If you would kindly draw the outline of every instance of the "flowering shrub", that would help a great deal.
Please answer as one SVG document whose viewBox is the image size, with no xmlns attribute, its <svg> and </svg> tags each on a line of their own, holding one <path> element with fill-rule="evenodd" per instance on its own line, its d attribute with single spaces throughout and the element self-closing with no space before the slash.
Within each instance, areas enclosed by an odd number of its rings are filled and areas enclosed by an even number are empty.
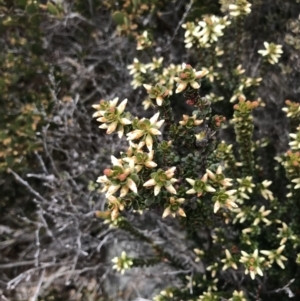
<svg viewBox="0 0 300 301">
<path fill-rule="evenodd" d="M 215 135 L 225 121 L 224 117 L 212 114 L 211 103 L 199 95 L 200 78 L 208 75 L 206 71 L 197 71 L 189 65 L 183 64 L 179 73 L 174 79 L 177 84 L 176 93 L 182 93 L 186 103 L 195 108 L 191 116 L 183 115 L 183 119 L 176 125 L 170 104 L 170 94 L 166 87 L 160 84 L 153 86 L 143 84 L 152 99 L 157 98 L 154 105 L 159 112 L 149 119 L 139 119 L 124 111 L 127 99 L 117 106 L 118 98 L 111 101 L 101 100 L 100 104 L 93 107 L 98 111 L 93 115 L 103 124 L 99 127 L 107 129 L 107 134 L 117 131 L 120 138 L 126 133 L 129 149 L 118 159 L 112 156 L 112 168 L 104 170 L 104 175 L 97 179 L 102 185 L 108 201 L 108 218 L 114 225 L 121 228 L 124 220 L 120 218 L 120 212 L 126 209 L 146 210 L 160 206 L 163 218 L 178 216 L 190 232 L 192 220 L 201 217 L 203 225 L 212 224 L 212 232 L 213 243 L 210 248 L 201 251 L 201 260 L 206 263 L 206 270 L 211 272 L 211 278 L 217 277 L 235 290 L 238 283 L 229 284 L 223 271 L 230 269 L 230 275 L 236 270 L 250 276 L 251 280 L 245 282 L 245 287 L 252 286 L 251 281 L 266 275 L 271 279 L 276 264 L 283 270 L 290 254 L 290 260 L 296 260 L 296 255 L 292 250 L 298 246 L 299 238 L 281 218 L 280 212 L 277 208 L 278 202 L 269 188 L 272 182 L 259 176 L 260 169 L 255 163 L 254 151 L 257 147 L 252 139 L 253 132 L 252 111 L 262 105 L 261 101 L 246 101 L 240 95 L 238 103 L 233 106 L 235 111 L 233 121 L 240 153 L 238 157 L 232 154 L 232 145 L 228 145 L 223 141 L 216 147 Z M 287 158 L 298 155 L 290 150 L 286 155 L 277 159 L 287 170 L 287 174 L 296 185 L 289 185 L 291 191 L 288 196 L 293 197 L 299 187 L 298 164 L 288 165 Z M 208 284 L 206 293 L 202 286 L 202 294 L 198 300 L 216 300 L 217 296 L 229 296 L 231 289 L 223 290 L 215 286 L 216 293 L 212 293 Z M 177 295 L 179 299 L 192 297 L 187 290 L 177 288 L 172 291 L 172 301 Z M 268 242 L 261 239 L 275 225 L 283 225 L 277 229 L 278 234 Z M 123 272 L 127 267 L 141 265 L 132 258 L 129 264 L 115 267 Z M 245 299 L 243 291 L 232 291 L 232 300 Z M 193 294 L 197 295 L 200 280 L 193 285 L 195 290 Z M 164 300 L 168 295 L 162 293 L 156 300 Z M 211 258 L 207 251 L 222 255 Z M 295 143 L 291 142 L 292 149 L 299 150 Z M 170 265 L 176 260 L 170 255 Z M 263 250 L 270 244 L 274 249 Z M 297 113 L 289 101 L 290 109 Z M 297 138 L 297 134 L 290 134 L 293 139 Z M 195 249 L 195 255 L 200 254 L 199 249 Z M 165 123 L 165 132 L 160 130 Z M 258 208 L 257 204 L 266 204 Z M 288 107 L 282 110 L 289 112 Z M 194 261 L 200 262 L 197 256 Z M 286 245 L 290 251 L 286 252 Z M 117 258 L 112 262 L 119 262 Z"/>
<path fill-rule="evenodd" d="M 225 52 L 227 34 L 230 38 L 232 26 L 239 26 L 237 34 L 242 36 L 242 24 L 251 12 L 251 3 L 245 0 L 221 1 L 224 16 L 206 15 L 199 21 L 189 21 L 181 25 L 185 32 L 185 47 L 198 56 L 205 66 L 198 65 L 194 68 L 189 64 L 163 66 L 164 57 L 152 58 L 152 63 L 142 63 L 137 57 L 128 68 L 133 78 L 132 85 L 135 89 L 143 86 L 148 95 L 143 101 L 144 109 L 153 108 L 157 111 L 151 118 L 138 118 L 125 111 L 126 100 L 117 105 L 117 100 L 102 100 L 94 106 L 97 111 L 94 115 L 109 135 L 116 130 L 120 138 L 125 136 L 129 147 L 118 157 L 111 156 L 112 166 L 104 170 L 104 175 L 97 178 L 107 199 L 107 212 L 97 212 L 97 216 L 106 218 L 110 225 L 127 231 L 137 238 L 149 244 L 153 250 L 153 257 L 145 258 L 128 257 L 124 252 L 120 258 L 114 258 L 115 268 L 123 272 L 127 269 L 157 264 L 163 262 L 178 270 L 179 286 L 166 288 L 153 300 L 259 300 L 279 294 L 279 300 L 285 300 L 290 296 L 296 296 L 295 288 L 290 288 L 295 281 L 296 274 L 293 267 L 299 258 L 300 228 L 296 221 L 300 213 L 298 204 L 292 215 L 294 222 L 288 225 L 287 212 L 297 204 L 300 189 L 299 158 L 299 123 L 290 135 L 293 141 L 289 143 L 291 149 L 273 159 L 278 176 L 270 180 L 269 174 L 261 163 L 260 155 L 269 143 L 266 137 L 254 138 L 253 115 L 265 109 L 265 103 L 258 97 L 257 92 L 268 64 L 277 64 L 283 52 L 281 46 L 274 43 L 264 42 L 265 49 L 256 51 L 266 59 L 261 62 L 261 70 L 256 77 L 246 76 L 242 65 L 237 63 L 233 69 L 226 68 L 231 55 Z M 144 212 L 155 209 L 163 219 L 176 218 L 187 233 L 188 248 L 193 250 L 195 263 L 203 268 L 197 269 L 192 263 L 179 261 L 176 252 L 170 253 L 133 227 L 123 214 L 124 210 L 136 210 Z M 282 201 L 274 192 L 274 181 L 278 181 L 278 177 L 285 177 L 289 191 Z M 185 102 L 191 109 L 192 113 L 183 114 L 182 119 L 177 122 L 174 113 L 175 101 Z M 287 107 L 283 108 L 289 118 L 299 122 L 299 105 L 291 101 L 286 101 Z M 218 139 L 219 132 L 232 127 L 237 141 L 233 144 Z M 215 114 L 215 102 L 221 102 L 234 113 L 226 116 Z M 137 51 L 151 46 L 146 31 L 137 40 Z M 209 83 L 212 91 L 203 97 L 201 93 L 201 83 Z M 207 233 L 206 237 L 199 239 L 198 231 Z M 242 51 L 238 40 L 236 52 Z"/>
</svg>

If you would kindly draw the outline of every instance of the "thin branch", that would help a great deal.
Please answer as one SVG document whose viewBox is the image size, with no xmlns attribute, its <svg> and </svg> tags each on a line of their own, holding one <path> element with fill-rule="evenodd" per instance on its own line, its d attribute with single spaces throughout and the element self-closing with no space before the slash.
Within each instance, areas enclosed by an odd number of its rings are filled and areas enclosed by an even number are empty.
<svg viewBox="0 0 300 301">
<path fill-rule="evenodd" d="M 28 191 L 32 194 L 38 199 L 43 202 L 48 203 L 48 201 L 43 197 L 35 190 L 30 186 L 28 182 L 22 179 L 19 175 L 9 168 L 8 167 L 8 172 L 13 174 L 13 175 L 17 182 L 18 182 L 23 185 L 23 186 L 27 188 Z"/>
<path fill-rule="evenodd" d="M 0 265 L 0 269 L 7 269 L 23 266 L 29 265 L 33 265 L 35 262 L 35 260 L 30 260 L 32 261 L 25 261 L 13 263 L 1 264 Z"/>
<path fill-rule="evenodd" d="M 193 4 L 195 0 L 189 0 L 191 1 L 187 4 L 186 9 L 184 13 L 175 30 L 170 40 L 166 46 L 163 50 L 162 52 L 163 52 L 167 51 L 170 46 L 172 42 L 175 38 L 179 30 L 186 18 L 191 9 Z"/>
<path fill-rule="evenodd" d="M 41 287 L 41 286 L 43 282 L 45 273 L 45 269 L 43 269 L 41 275 L 40 279 L 37 286 L 34 294 L 33 297 L 30 298 L 30 301 L 35 301 L 37 298 L 39 294 Z"/>
</svg>

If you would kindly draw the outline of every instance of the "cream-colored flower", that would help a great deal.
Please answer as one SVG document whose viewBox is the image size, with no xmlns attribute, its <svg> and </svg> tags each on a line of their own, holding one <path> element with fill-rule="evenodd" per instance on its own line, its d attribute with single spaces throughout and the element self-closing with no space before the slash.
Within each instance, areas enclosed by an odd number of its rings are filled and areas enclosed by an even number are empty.
<svg viewBox="0 0 300 301">
<path fill-rule="evenodd" d="M 197 300 L 198 301 L 217 301 L 219 300 L 219 296 L 217 294 L 210 291 L 206 291 L 208 292 L 204 292 L 202 295 L 201 294 Z"/>
<path fill-rule="evenodd" d="M 97 121 L 104 123 L 98 127 L 102 129 L 107 129 L 106 133 L 109 134 L 114 133 L 112 132 L 117 131 L 119 137 L 122 138 L 124 131 L 124 126 L 130 124 L 131 124 L 131 120 L 126 117 L 126 114 L 123 113 L 125 109 L 127 103 L 127 99 L 124 99 L 117 107 L 118 98 L 116 98 L 111 101 L 107 101 L 101 100 L 100 103 L 92 106 L 98 111 L 93 114 L 93 117 L 98 117 Z"/>
<path fill-rule="evenodd" d="M 192 184 L 192 189 L 189 189 L 187 192 L 186 190 L 186 194 L 197 194 L 198 197 L 205 193 L 206 192 L 214 192 L 216 191 L 212 186 L 207 183 L 208 179 L 208 175 L 206 173 L 202 178 L 198 180 L 194 180 L 189 178 L 186 178 L 186 180 L 191 186 Z"/>
<path fill-rule="evenodd" d="M 214 71 L 214 67 L 212 66 L 208 67 L 210 68 L 203 67 L 202 70 L 202 71 L 206 72 L 206 76 L 209 80 L 212 84 L 213 83 L 215 78 L 217 78 L 219 74 L 217 74 L 219 73 Z"/>
<path fill-rule="evenodd" d="M 135 182 L 139 180 L 135 170 L 134 161 L 124 162 L 120 159 L 118 159 L 111 155 L 111 158 L 113 165 L 112 169 L 105 169 L 104 174 L 111 183 L 108 188 L 106 194 L 107 197 L 114 194 L 120 189 L 120 197 L 125 197 L 130 190 L 137 194 L 137 186 Z M 102 182 L 106 180 L 105 178 L 101 178 Z"/>
<path fill-rule="evenodd" d="M 264 42 L 264 45 L 266 49 L 262 50 L 259 50 L 258 53 L 259 53 L 267 59 L 270 64 L 273 64 L 278 63 L 279 58 L 280 58 L 282 53 L 283 53 L 282 49 L 282 45 L 277 45 L 273 43 Z"/>
<path fill-rule="evenodd" d="M 206 172 L 210 180 L 215 184 L 217 184 L 225 188 L 233 185 L 232 184 L 231 182 L 233 180 L 230 178 L 225 178 L 225 177 L 222 171 L 222 167 L 223 166 L 219 165 L 216 171 L 216 173 L 214 173 L 208 169 L 206 169 Z"/>
<path fill-rule="evenodd" d="M 295 178 L 297 179 L 293 179 L 291 182 L 295 183 L 296 185 L 295 184 L 294 189 L 299 189 L 300 187 L 300 178 Z"/>
<path fill-rule="evenodd" d="M 236 289 L 233 293 L 232 299 L 231 297 L 229 300 L 230 301 L 247 301 L 247 300 L 244 295 L 243 291 L 236 291 Z"/>
<path fill-rule="evenodd" d="M 267 200 L 273 201 L 274 199 L 274 197 L 272 191 L 271 191 L 267 189 L 272 183 L 272 181 L 264 180 L 261 184 L 260 191 L 261 195 Z"/>
<path fill-rule="evenodd" d="M 254 86 L 259 86 L 261 81 L 262 81 L 262 78 L 261 77 L 257 78 L 245 77 L 246 78 L 242 78 L 241 83 L 247 88 Z"/>
<path fill-rule="evenodd" d="M 152 60 L 152 62 L 147 64 L 147 66 L 146 64 L 147 69 L 152 70 L 150 71 L 160 68 L 162 66 L 163 58 L 164 57 L 160 57 L 158 60 L 156 57 L 153 57 Z"/>
<path fill-rule="evenodd" d="M 128 162 L 129 162 L 132 160 L 133 160 L 136 172 L 138 173 L 139 172 L 145 167 L 149 168 L 153 168 L 157 166 L 157 165 L 153 160 L 154 155 L 154 151 L 153 150 L 148 153 L 146 153 L 140 150 L 136 150 L 134 154 L 134 156 L 123 158 L 123 161 Z"/>
<path fill-rule="evenodd" d="M 243 223 L 247 218 L 248 216 L 247 211 L 246 213 L 243 209 L 239 208 L 235 208 L 237 209 L 231 210 L 235 213 L 237 213 L 237 214 L 234 219 L 233 222 L 234 225 L 239 219 L 239 223 Z"/>
<path fill-rule="evenodd" d="M 296 236 L 293 233 L 292 229 L 289 227 L 288 227 L 286 223 L 282 222 L 282 228 L 277 228 L 279 232 L 277 236 L 279 238 L 281 238 L 280 245 L 281 245 L 285 244 L 288 239 L 292 240 L 296 240 Z"/>
<path fill-rule="evenodd" d="M 144 88 L 146 89 L 150 99 L 156 99 L 156 102 L 158 106 L 162 106 L 164 98 L 168 96 L 169 95 L 169 91 L 167 88 L 160 84 L 156 84 L 155 86 L 147 85 L 149 84 L 143 84 Z"/>
<path fill-rule="evenodd" d="M 186 29 L 185 33 L 184 38 L 185 36 L 184 44 L 185 42 L 185 48 L 191 48 L 193 45 L 194 43 L 195 45 L 198 39 L 197 35 L 199 31 L 199 26 L 195 26 L 197 25 L 193 22 L 188 22 L 182 25 L 182 27 Z"/>
<path fill-rule="evenodd" d="M 231 97 L 230 102 L 234 102 L 238 99 L 246 99 L 246 98 L 243 91 L 244 87 L 244 86 L 242 83 L 234 92 L 233 96 Z"/>
<path fill-rule="evenodd" d="M 222 207 L 226 208 L 230 210 L 234 210 L 233 209 L 238 207 L 239 206 L 235 203 L 236 199 L 235 196 L 236 190 L 229 190 L 227 191 L 221 190 L 217 192 L 216 192 L 212 198 L 212 200 L 214 203 L 214 213 L 218 213 L 216 212 Z"/>
<path fill-rule="evenodd" d="M 153 136 L 161 135 L 161 133 L 158 129 L 161 127 L 164 122 L 164 120 L 159 120 L 158 122 L 159 114 L 160 113 L 156 113 L 154 116 L 149 119 L 142 118 L 142 119 L 133 121 L 133 127 L 136 129 L 127 134 L 127 140 L 134 140 L 141 139 L 145 142 L 147 147 L 149 151 L 152 151 L 153 143 Z"/>
<path fill-rule="evenodd" d="M 251 6 L 252 4 L 245 0 L 237 0 L 236 3 L 237 4 L 230 4 L 229 7 L 229 12 L 230 16 L 235 17 L 241 16 L 242 15 L 246 15 L 250 13 L 251 11 Z"/>
<path fill-rule="evenodd" d="M 213 278 L 215 277 L 219 267 L 218 263 L 214 263 L 214 264 L 207 267 L 206 270 L 211 272 L 211 277 Z"/>
<path fill-rule="evenodd" d="M 127 68 L 130 70 L 129 73 L 129 74 L 133 75 L 137 73 L 137 74 L 140 73 L 144 73 L 148 72 L 146 70 L 146 66 L 144 64 L 140 63 L 138 59 L 136 58 L 134 58 L 133 64 L 128 66 Z"/>
<path fill-rule="evenodd" d="M 125 210 L 124 209 L 124 205 L 121 199 L 111 195 L 109 196 L 108 197 L 109 202 L 108 206 L 111 213 L 111 220 L 115 220 L 119 215 L 119 211 Z"/>
<path fill-rule="evenodd" d="M 105 175 L 98 177 L 96 181 L 97 183 L 101 183 L 103 186 L 102 190 L 100 191 L 102 192 L 106 192 L 112 184 L 110 180 L 108 179 L 106 175 Z"/>
<path fill-rule="evenodd" d="M 253 193 L 253 189 L 251 189 L 255 187 L 255 184 L 252 183 L 252 176 L 247 176 L 244 178 L 237 179 L 237 181 L 240 185 L 238 189 L 238 191 L 245 192 L 247 192 L 251 194 Z"/>
<path fill-rule="evenodd" d="M 146 110 L 151 107 L 154 107 L 154 105 L 150 98 L 145 99 L 143 102 L 142 102 L 144 110 Z"/>
<path fill-rule="evenodd" d="M 183 217 L 186 217 L 184 210 L 179 206 L 186 200 L 183 198 L 170 197 L 169 200 L 169 206 L 165 208 L 165 209 L 162 216 L 164 218 L 170 215 L 173 217 L 174 217 L 177 215 L 179 215 Z"/>
<path fill-rule="evenodd" d="M 173 298 L 173 294 L 171 290 L 167 289 L 168 290 L 164 290 L 159 293 L 159 295 L 158 295 L 153 298 L 153 301 L 163 301 L 167 299 L 165 298 L 171 299 Z"/>
<path fill-rule="evenodd" d="M 292 150 L 300 150 L 300 127 L 297 127 L 298 132 L 297 133 L 293 133 L 289 134 L 289 136 L 294 140 L 289 143 L 289 144 Z"/>
<path fill-rule="evenodd" d="M 137 38 L 137 48 L 135 49 L 139 50 L 142 50 L 152 45 L 152 40 L 149 36 L 147 31 L 145 31 L 141 34 L 143 35 L 137 36 L 136 40 Z"/>
<path fill-rule="evenodd" d="M 183 115 L 183 120 L 179 121 L 179 124 L 188 128 L 192 128 L 199 125 L 203 123 L 203 120 L 201 119 L 195 119 L 198 117 L 195 115 L 190 116 L 186 115 Z"/>
<path fill-rule="evenodd" d="M 289 101 L 291 100 L 286 100 L 285 103 L 288 106 L 286 107 L 285 107 L 281 110 L 287 113 L 287 117 L 294 119 L 295 119 L 299 118 L 300 114 L 300 104 L 295 102 Z"/>
<path fill-rule="evenodd" d="M 197 71 L 191 67 L 191 65 L 183 63 L 182 65 L 182 69 L 179 73 L 179 76 L 174 78 L 174 79 L 177 83 L 177 88 L 175 92 L 175 93 L 179 93 L 186 89 L 189 84 L 193 89 L 199 89 L 200 85 L 196 80 L 201 78 L 207 74 L 207 72 L 202 70 L 203 71 Z"/>
<path fill-rule="evenodd" d="M 273 211 L 269 210 L 265 210 L 265 206 L 262 206 L 257 213 L 257 216 L 254 221 L 253 224 L 253 225 L 257 226 L 255 225 L 258 225 L 262 220 L 267 226 L 271 224 L 272 222 L 267 219 L 266 216 L 267 216 Z"/>
<path fill-rule="evenodd" d="M 221 260 L 224 264 L 223 268 L 221 269 L 224 270 L 225 270 L 229 268 L 237 269 L 237 265 L 231 255 L 228 249 L 226 249 L 225 252 L 226 258 Z"/>
<path fill-rule="evenodd" d="M 258 255 L 258 251 L 257 249 L 252 253 L 254 254 L 249 254 L 243 251 L 241 251 L 242 255 L 240 259 L 240 262 L 244 264 L 245 269 L 245 273 L 246 275 L 249 273 L 252 280 L 254 280 L 256 275 L 257 274 L 261 276 L 263 276 L 262 267 L 262 262 L 266 261 L 265 260 L 263 257 L 259 257 Z"/>
<path fill-rule="evenodd" d="M 224 96 L 218 96 L 211 92 L 211 93 L 206 95 L 205 97 L 209 102 L 213 103 L 218 102 L 224 100 Z"/>
<path fill-rule="evenodd" d="M 281 255 L 281 254 L 285 247 L 285 245 L 283 244 L 276 250 L 271 251 L 263 250 L 259 252 L 261 253 L 268 256 L 269 261 L 270 259 L 270 264 L 271 264 L 275 261 L 283 270 L 285 267 L 283 263 L 283 261 L 285 261 L 288 259 L 285 256 Z"/>
<path fill-rule="evenodd" d="M 219 37 L 223 35 L 223 31 L 226 26 L 230 24 L 230 22 L 225 19 L 218 17 L 214 15 L 208 15 L 203 18 L 203 20 L 198 22 L 199 27 L 195 29 L 199 30 L 196 34 L 202 44 L 211 44 L 217 41 Z"/>
<path fill-rule="evenodd" d="M 154 186 L 154 194 L 155 196 L 159 194 L 160 192 L 162 187 L 163 187 L 172 194 L 177 194 L 176 190 L 172 184 L 178 181 L 177 179 L 173 178 L 173 177 L 175 173 L 176 167 L 173 167 L 165 171 L 164 172 L 161 168 L 155 172 L 151 174 L 151 179 L 145 182 L 143 186 L 145 187 L 149 187 Z"/>
</svg>

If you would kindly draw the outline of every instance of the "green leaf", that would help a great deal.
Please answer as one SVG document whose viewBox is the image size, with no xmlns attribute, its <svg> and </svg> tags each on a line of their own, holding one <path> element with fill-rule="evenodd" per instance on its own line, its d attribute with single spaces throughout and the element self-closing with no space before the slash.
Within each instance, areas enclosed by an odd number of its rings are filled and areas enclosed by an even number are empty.
<svg viewBox="0 0 300 301">
<path fill-rule="evenodd" d="M 26 12 L 31 15 L 32 15 L 38 12 L 38 8 L 36 4 L 30 4 L 26 6 Z"/>
<path fill-rule="evenodd" d="M 114 13 L 112 17 L 114 21 L 117 25 L 124 25 L 126 22 L 127 17 L 123 12 L 117 11 L 115 12 Z"/>
<path fill-rule="evenodd" d="M 155 201 L 155 198 L 154 197 L 150 197 L 145 200 L 145 204 L 147 207 L 152 205 Z"/>
<path fill-rule="evenodd" d="M 18 0 L 17 3 L 19 6 L 25 7 L 27 5 L 28 1 L 29 0 Z"/>
<path fill-rule="evenodd" d="M 59 15 L 59 11 L 57 7 L 53 4 L 50 2 L 48 2 L 47 5 L 48 10 L 50 14 L 57 16 Z"/>
<path fill-rule="evenodd" d="M 139 0 L 132 0 L 133 5 L 135 9 L 137 8 L 140 3 L 139 4 Z"/>
<path fill-rule="evenodd" d="M 8 166 L 12 166 L 14 163 L 15 158 L 11 156 L 7 156 L 6 155 L 5 160 Z"/>
</svg>

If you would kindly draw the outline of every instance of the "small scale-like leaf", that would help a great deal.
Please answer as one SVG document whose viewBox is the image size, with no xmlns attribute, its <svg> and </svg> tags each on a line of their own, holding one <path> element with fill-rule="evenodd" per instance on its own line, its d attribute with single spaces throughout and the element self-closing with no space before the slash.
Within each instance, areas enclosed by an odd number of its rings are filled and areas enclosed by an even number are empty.
<svg viewBox="0 0 300 301">
<path fill-rule="evenodd" d="M 145 200 L 145 204 L 146 206 L 150 206 L 154 203 L 155 199 L 154 197 L 150 197 Z"/>
</svg>

